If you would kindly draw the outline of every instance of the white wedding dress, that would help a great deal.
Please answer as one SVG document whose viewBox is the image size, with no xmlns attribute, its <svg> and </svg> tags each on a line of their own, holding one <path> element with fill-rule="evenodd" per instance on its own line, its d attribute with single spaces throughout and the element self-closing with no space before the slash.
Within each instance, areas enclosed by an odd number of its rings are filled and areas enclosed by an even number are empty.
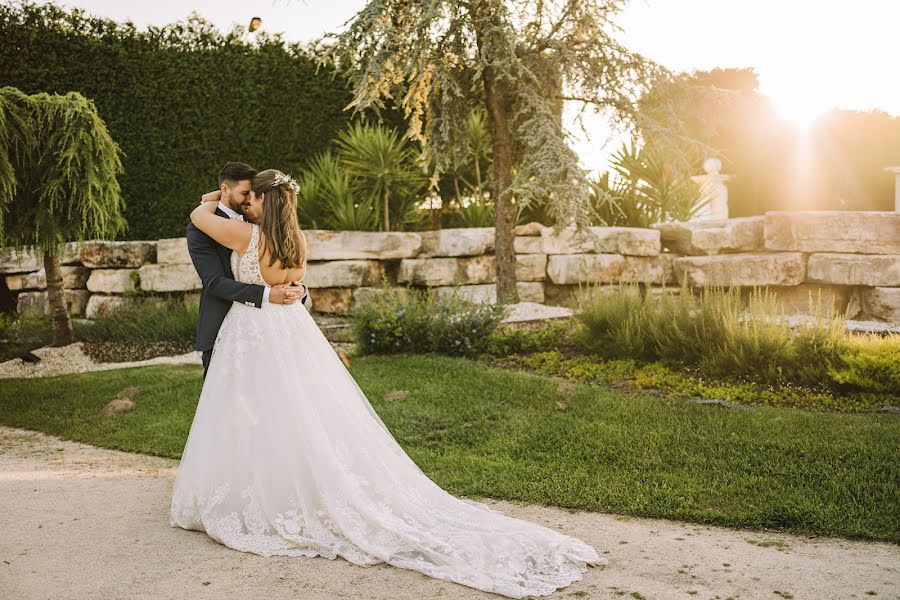
<svg viewBox="0 0 900 600">
<path fill-rule="evenodd" d="M 371 566 L 382 562 L 513 598 L 546 595 L 581 578 L 588 564 L 606 563 L 589 544 L 537 524 L 509 517 L 484 504 L 452 496 L 429 479 L 403 451 L 302 304 L 282 305 L 267 303 L 260 308 L 234 303 L 221 327 L 173 489 L 170 525 L 203 532 L 230 548 L 265 556 L 342 557 L 355 565 Z M 264 284 L 258 262 L 258 228 L 254 225 L 248 252 L 232 256 L 233 273 L 241 282 Z"/>
</svg>

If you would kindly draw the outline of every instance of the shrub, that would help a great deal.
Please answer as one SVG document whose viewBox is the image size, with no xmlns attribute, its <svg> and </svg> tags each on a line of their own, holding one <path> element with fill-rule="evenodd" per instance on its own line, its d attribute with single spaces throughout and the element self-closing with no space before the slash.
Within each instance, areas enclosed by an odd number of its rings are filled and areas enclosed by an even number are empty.
<svg viewBox="0 0 900 600">
<path fill-rule="evenodd" d="M 636 286 L 623 286 L 612 294 L 604 294 L 591 287 L 578 297 L 580 326 L 573 339 L 586 352 L 607 359 L 659 360 L 684 367 L 695 367 L 708 376 L 782 386 L 789 384 L 818 388 L 849 386 L 858 391 L 884 392 L 897 389 L 896 370 L 892 370 L 897 350 L 891 341 L 857 340 L 847 333 L 841 318 L 814 307 L 814 317 L 797 327 L 788 323 L 776 298 L 765 290 L 755 290 L 744 299 L 738 289 L 705 289 L 697 293 L 684 286 L 677 295 L 667 292 L 655 299 Z"/>
<path fill-rule="evenodd" d="M 550 320 L 541 322 L 536 329 L 530 329 L 523 327 L 510 326 L 496 329 L 491 335 L 486 352 L 491 355 L 500 357 L 516 354 L 528 354 L 543 351 L 555 350 L 572 335 L 574 327 L 573 321 L 568 320 Z"/>
<path fill-rule="evenodd" d="M 192 301 L 175 298 L 166 298 L 151 297 L 132 300 L 89 324 L 81 324 L 76 327 L 76 337 L 80 340 L 88 342 L 167 342 L 192 343 L 195 339 L 198 314 L 196 307 L 192 305 Z"/>
<path fill-rule="evenodd" d="M 224 163 L 237 158 L 260 169 L 272 167 L 297 174 L 309 159 L 326 149 L 351 119 L 351 112 L 341 110 L 353 97 L 345 77 L 317 67 L 315 55 L 299 44 L 286 44 L 276 35 L 258 35 L 253 43 L 241 39 L 240 31 L 221 34 L 212 24 L 195 15 L 182 22 L 139 30 L 134 25 L 91 16 L 81 10 L 68 10 L 50 3 L 13 2 L 0 4 L 0 62 L 3 66 L 3 84 L 17 87 L 27 93 L 77 91 L 94 101 L 112 136 L 124 152 L 124 174 L 119 178 L 127 204 L 124 215 L 129 225 L 125 239 L 154 239 L 184 235 L 186 218 L 200 194 L 216 187 L 216 174 Z M 363 110 L 363 118 L 383 116 L 388 125 L 399 127 L 404 124 L 402 113 L 392 105 L 381 111 Z M 223 82 L 230 82 L 223 94 Z"/>
<path fill-rule="evenodd" d="M 486 350 L 491 334 L 505 315 L 506 306 L 487 303 L 476 303 L 461 297 L 457 289 L 450 297 L 438 298 L 430 291 L 411 288 L 389 288 L 385 284 L 373 298 L 356 304 L 350 313 L 359 350 L 364 353 L 437 353 L 458 356 L 474 356 Z"/>
<path fill-rule="evenodd" d="M 829 373 L 834 382 L 861 390 L 894 394 L 900 394 L 900 335 L 892 335 L 882 338 L 875 336 L 865 336 L 854 340 L 846 346 L 840 354 L 841 365 L 829 367 Z"/>
</svg>

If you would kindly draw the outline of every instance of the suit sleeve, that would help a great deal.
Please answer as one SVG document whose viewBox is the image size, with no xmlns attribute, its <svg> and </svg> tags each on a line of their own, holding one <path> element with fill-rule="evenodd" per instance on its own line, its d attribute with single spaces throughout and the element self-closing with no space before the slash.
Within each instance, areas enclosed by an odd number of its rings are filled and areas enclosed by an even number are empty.
<svg viewBox="0 0 900 600">
<path fill-rule="evenodd" d="M 238 282 L 227 276 L 217 253 L 215 241 L 192 224 L 188 224 L 186 232 L 188 249 L 194 266 L 207 292 L 226 300 L 251 303 L 259 309 L 262 305 L 264 286 Z"/>
</svg>

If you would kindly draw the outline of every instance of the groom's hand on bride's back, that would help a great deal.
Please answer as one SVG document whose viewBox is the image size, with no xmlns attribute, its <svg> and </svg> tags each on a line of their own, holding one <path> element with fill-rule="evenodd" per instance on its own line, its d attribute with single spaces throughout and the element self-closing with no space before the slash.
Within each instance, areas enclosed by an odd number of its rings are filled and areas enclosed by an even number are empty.
<svg viewBox="0 0 900 600">
<path fill-rule="evenodd" d="M 301 289 L 297 287 L 287 284 L 280 284 L 271 287 L 269 298 L 269 301 L 275 304 L 292 304 L 301 298 Z"/>
</svg>

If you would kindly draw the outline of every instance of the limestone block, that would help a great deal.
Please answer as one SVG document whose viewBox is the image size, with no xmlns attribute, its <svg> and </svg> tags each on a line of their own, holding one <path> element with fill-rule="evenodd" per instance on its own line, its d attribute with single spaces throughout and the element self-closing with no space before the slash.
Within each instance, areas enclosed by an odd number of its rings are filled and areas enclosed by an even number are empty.
<svg viewBox="0 0 900 600">
<path fill-rule="evenodd" d="M 574 307 L 577 302 L 577 294 L 579 290 L 579 285 L 573 285 L 569 284 L 563 285 L 555 285 L 551 280 L 544 283 L 544 294 L 545 298 L 544 303 L 549 306 L 559 306 Z M 583 285 L 580 289 L 586 289 Z"/>
<path fill-rule="evenodd" d="M 900 323 L 900 287 L 877 287 L 864 291 L 862 295 L 862 308 L 865 313 L 879 319 L 894 323 Z"/>
<path fill-rule="evenodd" d="M 375 260 L 335 260 L 326 262 L 308 262 L 303 280 L 309 288 L 335 288 L 371 286 L 378 284 L 384 271 L 383 264 Z"/>
<path fill-rule="evenodd" d="M 432 257 L 478 256 L 494 251 L 495 233 L 493 226 L 483 228 L 456 228 L 421 232 L 423 256 Z"/>
<path fill-rule="evenodd" d="M 107 316 L 113 311 L 129 302 L 129 299 L 121 296 L 109 296 L 94 294 L 88 300 L 85 316 L 89 319 L 95 319 Z"/>
<path fill-rule="evenodd" d="M 311 303 L 310 311 L 334 314 L 345 314 L 349 313 L 353 300 L 353 290 L 350 288 L 314 288 L 310 287 L 309 291 Z"/>
<path fill-rule="evenodd" d="M 83 265 L 92 268 L 125 268 L 130 267 L 135 268 L 147 263 L 152 263 L 156 261 L 156 241 L 98 241 L 84 242 L 81 248 L 81 261 Z"/>
<path fill-rule="evenodd" d="M 41 255 L 37 251 L 32 248 L 10 248 L 0 249 L 0 273 L 25 273 L 37 271 L 43 267 L 43 260 Z"/>
<path fill-rule="evenodd" d="M 159 264 L 192 264 L 191 258 L 188 249 L 186 237 L 177 238 L 162 239 L 157 242 L 157 253 L 156 262 Z"/>
<path fill-rule="evenodd" d="M 371 232 L 316 230 L 304 230 L 310 261 L 331 260 L 376 259 L 391 259 L 412 258 L 420 253 L 422 245 L 421 235 L 416 232 Z"/>
<path fill-rule="evenodd" d="M 192 264 L 152 264 L 142 266 L 138 271 L 140 282 L 140 288 L 145 291 L 156 292 L 177 292 L 198 290 L 202 288 L 202 282 Z"/>
<path fill-rule="evenodd" d="M 514 245 L 514 252 L 517 254 L 539 254 L 543 253 L 543 247 L 542 238 L 538 236 L 516 236 L 513 241 Z"/>
<path fill-rule="evenodd" d="M 617 282 L 626 264 L 625 257 L 615 254 L 561 254 L 548 256 L 547 273 L 550 280 L 556 285 L 575 284 L 580 282 L 605 283 Z"/>
<path fill-rule="evenodd" d="M 437 294 L 439 298 L 452 295 L 454 289 L 458 289 L 461 296 L 475 302 L 483 302 L 496 303 L 496 283 L 460 286 L 440 286 L 432 288 Z M 517 282 L 516 287 L 520 302 L 544 302 L 544 285 L 540 282 Z"/>
<path fill-rule="evenodd" d="M 530 281 L 542 281 L 546 279 L 547 254 L 524 254 L 516 256 L 516 280 L 521 282 Z"/>
<path fill-rule="evenodd" d="M 624 264 L 617 280 L 624 283 L 641 283 L 661 285 L 675 282 L 674 273 L 674 264 L 675 256 L 670 254 L 661 254 L 657 256 L 624 256 Z"/>
<path fill-rule="evenodd" d="M 821 253 L 900 254 L 900 213 L 883 211 L 801 211 L 797 212 L 768 212 L 765 217 L 765 243 L 767 249 Z"/>
<path fill-rule="evenodd" d="M 690 256 L 698 256 L 745 252 L 755 252 L 763 250 L 765 217 L 747 217 L 724 220 L 662 223 L 652 226 L 660 231 L 662 246 L 675 253 Z"/>
<path fill-rule="evenodd" d="M 837 286 L 803 283 L 795 286 L 773 286 L 766 288 L 777 300 L 786 314 L 793 315 L 810 315 L 818 313 L 826 316 L 831 313 L 842 314 L 847 310 L 854 292 L 853 288 L 846 286 Z"/>
<path fill-rule="evenodd" d="M 545 302 L 544 283 L 538 282 L 518 281 L 516 284 L 517 291 L 520 302 L 534 302 L 542 304 Z"/>
<path fill-rule="evenodd" d="M 64 290 L 64 295 L 66 299 L 68 309 L 70 317 L 83 317 L 85 314 L 88 302 L 91 295 L 90 292 L 85 289 L 79 289 L 75 290 Z"/>
<path fill-rule="evenodd" d="M 60 265 L 81 265 L 81 260 L 80 256 L 81 250 L 81 242 L 67 242 L 63 247 L 62 253 L 60 257 Z"/>
<path fill-rule="evenodd" d="M 530 223 L 521 225 L 514 227 L 513 232 L 514 236 L 541 236 L 544 226 L 538 222 L 530 222 Z"/>
<path fill-rule="evenodd" d="M 803 255 L 799 253 L 750 253 L 746 254 L 730 254 L 696 257 L 682 257 L 674 259 L 675 275 L 677 281 L 687 280 L 688 285 L 696 287 L 715 286 L 763 286 L 774 285 L 787 286 L 796 285 L 804 281 L 806 274 L 806 267 Z"/>
<path fill-rule="evenodd" d="M 496 282 L 496 264 L 494 255 L 482 255 L 460 260 L 462 272 L 462 284 L 476 284 Z"/>
<path fill-rule="evenodd" d="M 439 286 L 432 289 L 437 294 L 438 298 L 445 298 L 450 297 L 458 290 L 460 297 L 478 303 L 496 303 L 496 284 L 480 284 L 478 285 L 448 286 Z"/>
<path fill-rule="evenodd" d="M 358 287 L 352 289 L 353 303 L 366 302 L 374 298 L 382 295 L 388 291 L 399 296 L 403 296 L 408 295 L 408 289 L 404 287 L 395 287 L 386 289 L 383 287 Z"/>
<path fill-rule="evenodd" d="M 585 293 L 592 297 L 597 296 L 604 298 L 612 297 L 621 294 L 625 294 L 633 296 L 637 296 L 643 293 L 652 299 L 658 299 L 666 295 L 672 296 L 676 296 L 680 294 L 680 288 L 672 286 L 644 286 L 613 284 L 605 284 L 603 285 L 592 285 L 584 289 Z"/>
<path fill-rule="evenodd" d="M 584 233 L 595 237 L 577 238 L 574 227 L 563 228 L 559 233 L 555 233 L 553 228 L 548 227 L 542 230 L 542 246 L 545 253 L 550 254 L 605 253 L 616 253 L 625 255 L 648 256 L 657 256 L 661 250 L 660 235 L 659 231 L 651 229 L 620 227 L 591 227 Z"/>
<path fill-rule="evenodd" d="M 900 286 L 900 255 L 870 255 L 848 254 L 822 253 L 809 256 L 808 273 L 808 281 L 813 282 L 846 285 L 859 285 L 877 287 L 895 287 Z"/>
<path fill-rule="evenodd" d="M 495 259 L 493 255 L 484 255 L 467 258 L 433 258 L 403 259 L 400 264 L 398 283 L 410 283 L 429 286 L 477 284 L 494 282 L 496 278 L 496 272 Z"/>
<path fill-rule="evenodd" d="M 38 271 L 31 273 L 10 275 L 6 277 L 7 286 L 10 291 L 31 290 L 41 290 L 46 289 L 46 280 L 45 271 L 43 268 Z M 64 289 L 82 289 L 85 287 L 90 271 L 89 269 L 79 266 L 61 266 L 60 269 L 62 276 Z"/>
<path fill-rule="evenodd" d="M 20 314 L 28 314 L 41 317 L 50 315 L 48 297 L 46 291 L 31 291 L 18 294 L 17 299 L 17 312 Z M 84 316 L 90 293 L 86 290 L 64 290 L 64 296 L 68 312 L 71 317 L 79 317 Z"/>
<path fill-rule="evenodd" d="M 87 288 L 90 292 L 106 294 L 120 294 L 137 289 L 137 269 L 96 269 L 91 271 L 90 276 L 87 282 Z"/>
</svg>

